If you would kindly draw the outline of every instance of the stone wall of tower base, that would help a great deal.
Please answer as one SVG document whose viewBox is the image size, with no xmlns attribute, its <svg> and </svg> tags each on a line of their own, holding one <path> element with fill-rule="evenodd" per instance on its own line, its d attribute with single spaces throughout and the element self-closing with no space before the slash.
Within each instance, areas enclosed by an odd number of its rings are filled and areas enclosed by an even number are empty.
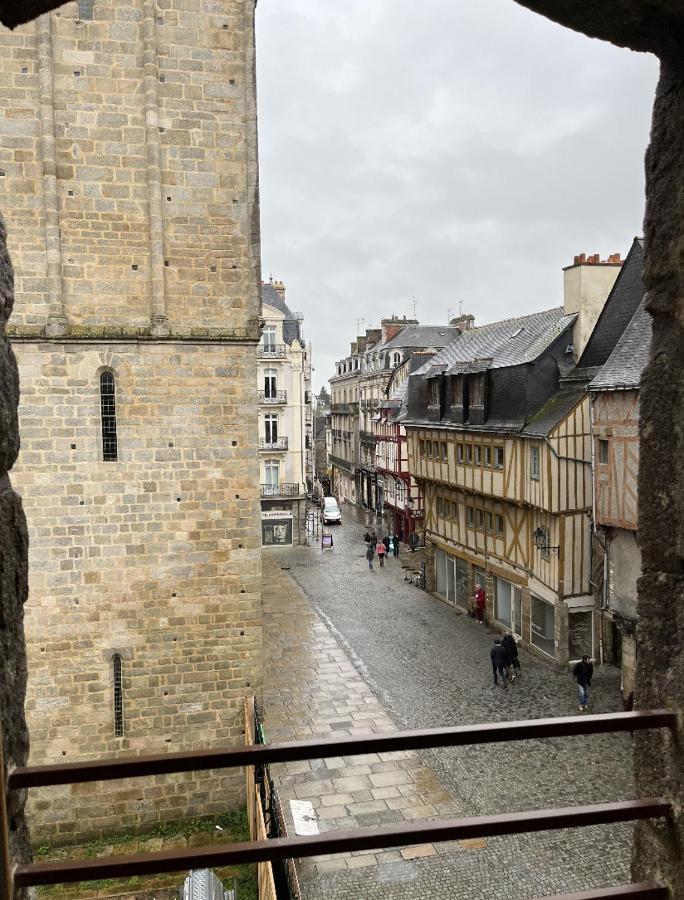
<svg viewBox="0 0 684 900">
<path fill-rule="evenodd" d="M 90 343 L 61 341 L 17 341 L 15 347 L 23 386 L 20 412 L 22 447 L 16 467 L 15 488 L 23 495 L 30 536 L 30 575 L 26 619 L 29 677 L 26 709 L 31 737 L 30 763 L 41 764 L 241 744 L 243 737 L 243 697 L 260 693 L 262 657 L 258 467 L 256 444 L 256 366 L 254 344 L 168 341 Z M 30 791 L 27 813 L 35 841 L 62 841 L 223 811 L 243 803 L 242 772 L 221 772 Z M 99 374 L 107 369 L 116 379 L 117 460 L 102 459 Z M 121 663 L 121 710 L 117 712 L 116 659 Z"/>
</svg>

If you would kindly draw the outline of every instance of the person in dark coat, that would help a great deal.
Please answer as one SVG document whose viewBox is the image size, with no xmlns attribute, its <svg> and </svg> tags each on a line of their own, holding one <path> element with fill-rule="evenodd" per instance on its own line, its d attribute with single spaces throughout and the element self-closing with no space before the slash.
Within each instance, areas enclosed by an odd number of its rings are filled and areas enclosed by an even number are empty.
<svg viewBox="0 0 684 900">
<path fill-rule="evenodd" d="M 504 652 L 504 661 L 507 675 L 510 681 L 515 680 L 515 674 L 514 669 L 520 666 L 516 665 L 518 656 L 518 650 L 517 643 L 512 634 L 508 633 L 502 638 L 502 645 Z"/>
<path fill-rule="evenodd" d="M 395 530 L 392 536 L 393 554 L 395 558 L 399 558 L 399 537 Z"/>
<path fill-rule="evenodd" d="M 366 544 L 369 544 L 370 540 L 371 540 L 370 535 L 368 531 L 366 531 L 364 535 L 364 540 Z"/>
<path fill-rule="evenodd" d="M 593 665 L 589 660 L 588 656 L 584 655 L 581 660 L 575 666 L 573 670 L 573 675 L 577 681 L 579 705 L 579 710 L 586 710 L 588 706 L 589 689 L 593 675 Z"/>
<path fill-rule="evenodd" d="M 373 569 L 373 562 L 375 555 L 375 546 L 370 542 L 367 549 L 365 555 L 368 561 L 370 571 L 374 570 Z"/>
<path fill-rule="evenodd" d="M 389 534 L 386 534 L 383 540 L 386 550 L 386 554 L 389 555 L 391 542 L 391 538 L 390 538 Z"/>
<path fill-rule="evenodd" d="M 504 689 L 508 688 L 505 667 L 505 655 L 501 640 L 497 638 L 490 652 L 494 680 L 494 684 L 498 685 L 498 677 L 500 674 Z"/>
</svg>

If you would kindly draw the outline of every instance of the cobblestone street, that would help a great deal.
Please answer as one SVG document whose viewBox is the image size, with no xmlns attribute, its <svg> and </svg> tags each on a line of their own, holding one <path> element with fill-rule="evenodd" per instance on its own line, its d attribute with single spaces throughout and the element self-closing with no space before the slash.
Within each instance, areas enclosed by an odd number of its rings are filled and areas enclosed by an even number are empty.
<svg viewBox="0 0 684 900">
<path fill-rule="evenodd" d="M 335 550 L 322 552 L 317 544 L 265 552 L 266 680 L 264 698 L 267 739 L 354 734 L 577 713 L 575 684 L 570 675 L 521 652 L 523 678 L 505 691 L 492 685 L 489 654 L 493 633 L 404 580 L 403 556 L 370 573 L 364 555 L 364 514 L 343 505 L 343 525 L 334 529 Z M 312 801 L 321 831 L 447 815 L 471 815 L 622 799 L 632 796 L 630 740 L 622 735 L 527 741 L 507 747 L 492 746 L 349 758 L 290 765 L 274 772 L 286 808 L 291 797 Z M 495 896 L 530 898 L 629 880 L 630 826 L 612 826 L 523 836 L 303 861 L 300 872 L 305 900 L 317 898 L 489 898 Z M 617 672 L 597 668 L 590 712 L 621 710 Z"/>
</svg>

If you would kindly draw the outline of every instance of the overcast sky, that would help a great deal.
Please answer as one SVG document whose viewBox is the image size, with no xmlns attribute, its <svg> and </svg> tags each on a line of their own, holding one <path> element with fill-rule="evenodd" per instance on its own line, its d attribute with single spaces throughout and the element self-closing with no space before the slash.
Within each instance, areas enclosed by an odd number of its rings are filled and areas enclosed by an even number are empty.
<svg viewBox="0 0 684 900">
<path fill-rule="evenodd" d="M 448 310 L 473 313 L 480 324 L 562 304 L 562 268 L 578 252 L 626 253 L 634 235 L 641 234 L 643 214 L 643 163 L 657 74 L 656 58 L 623 50 L 568 31 L 506 0 L 259 0 L 256 12 L 263 277 L 285 281 L 289 307 L 304 314 L 304 334 L 313 344 L 314 383 L 316 390 L 334 373 L 334 362 L 348 353 L 360 317 L 363 329 L 392 314 L 411 316 L 415 297 L 417 318 L 424 324 L 447 323 Z"/>
</svg>

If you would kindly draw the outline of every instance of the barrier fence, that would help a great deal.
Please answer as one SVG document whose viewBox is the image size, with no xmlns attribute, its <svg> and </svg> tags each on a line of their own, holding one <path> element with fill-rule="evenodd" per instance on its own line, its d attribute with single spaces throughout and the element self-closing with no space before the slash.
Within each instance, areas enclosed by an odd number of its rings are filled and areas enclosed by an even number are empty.
<svg viewBox="0 0 684 900">
<path fill-rule="evenodd" d="M 33 863 L 8 867 L 0 889 L 0 900 L 11 900 L 14 889 L 105 878 L 125 878 L 204 867 L 212 868 L 243 863 L 268 864 L 260 877 L 260 899 L 269 900 L 276 895 L 272 869 L 269 877 L 268 865 L 278 860 L 470 838 L 487 837 L 650 819 L 671 820 L 673 806 L 665 797 L 465 818 L 412 822 L 401 825 L 358 829 L 352 832 L 330 832 L 309 837 L 268 837 L 256 767 L 273 763 L 402 750 L 479 744 L 586 734 L 630 732 L 655 728 L 677 729 L 676 714 L 667 709 L 465 726 L 359 737 L 266 744 L 259 744 L 258 726 L 249 708 L 246 712 L 246 747 L 46 766 L 15 768 L 7 774 L 7 790 L 240 766 L 254 767 L 253 775 L 247 774 L 250 824 L 254 840 L 245 843 L 179 849 L 139 855 Z M 668 898 L 667 888 L 659 881 L 563 895 L 564 900 L 598 900 L 602 898 Z"/>
</svg>

